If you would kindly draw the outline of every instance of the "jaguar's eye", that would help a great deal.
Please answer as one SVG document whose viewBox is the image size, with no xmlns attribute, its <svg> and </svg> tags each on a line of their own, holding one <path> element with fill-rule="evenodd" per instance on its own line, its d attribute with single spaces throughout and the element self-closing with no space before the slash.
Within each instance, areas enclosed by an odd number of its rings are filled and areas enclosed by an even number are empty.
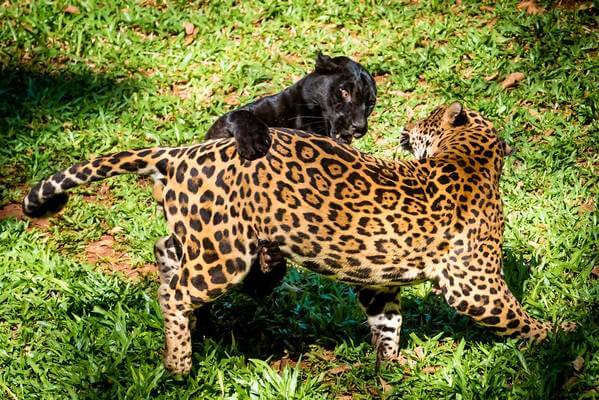
<svg viewBox="0 0 599 400">
<path fill-rule="evenodd" d="M 349 92 L 348 91 L 344 89 L 340 89 L 340 93 L 342 98 L 345 102 L 351 102 L 351 96 Z"/>
</svg>

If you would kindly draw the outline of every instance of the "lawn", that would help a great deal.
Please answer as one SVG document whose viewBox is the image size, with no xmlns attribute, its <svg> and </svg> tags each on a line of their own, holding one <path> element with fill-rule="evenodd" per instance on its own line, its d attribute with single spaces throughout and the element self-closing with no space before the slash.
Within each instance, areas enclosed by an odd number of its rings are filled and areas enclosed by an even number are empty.
<svg viewBox="0 0 599 400">
<path fill-rule="evenodd" d="M 9 0 L 0 4 L 0 399 L 120 398 L 349 399 L 390 398 L 419 399 L 599 399 L 599 236 L 597 204 L 599 167 L 599 16 L 593 2 L 519 2 L 363 1 L 189 1 L 139 0 L 74 1 Z M 312 69 L 316 52 L 354 57 L 376 76 L 379 93 L 368 136 L 356 143 L 359 148 L 382 157 L 409 158 L 398 146 L 399 132 L 410 119 L 423 117 L 437 105 L 458 99 L 494 122 L 502 137 L 518 151 L 505 164 L 502 187 L 506 218 L 504 251 L 505 273 L 512 290 L 533 316 L 554 322 L 575 321 L 579 328 L 574 334 L 556 336 L 539 346 L 494 336 L 453 311 L 426 283 L 405 289 L 401 359 L 375 372 L 369 331 L 351 288 L 299 270 L 292 271 L 272 296 L 259 303 L 237 292 L 220 299 L 212 310 L 212 331 L 194 341 L 194 367 L 189 377 L 174 378 L 162 366 L 163 337 L 152 248 L 155 240 L 167 233 L 163 217 L 155 208 L 148 182 L 129 175 L 77 189 L 63 213 L 49 220 L 31 221 L 21 217 L 17 204 L 30 185 L 59 169 L 93 155 L 136 147 L 197 143 L 215 118 L 240 104 L 284 88 Z M 524 76 L 514 87 L 504 88 L 504 79 L 517 71 Z"/>
</svg>

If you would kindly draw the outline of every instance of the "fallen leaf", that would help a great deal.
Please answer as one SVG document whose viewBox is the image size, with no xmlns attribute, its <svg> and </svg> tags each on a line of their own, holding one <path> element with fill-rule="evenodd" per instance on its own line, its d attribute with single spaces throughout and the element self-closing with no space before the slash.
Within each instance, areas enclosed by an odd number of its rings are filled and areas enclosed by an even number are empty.
<svg viewBox="0 0 599 400">
<path fill-rule="evenodd" d="M 533 15 L 541 14 L 545 12 L 546 11 L 541 5 L 540 7 L 536 1 L 537 0 L 524 0 L 519 3 L 517 7 L 520 10 L 525 10 L 528 14 Z"/>
<path fill-rule="evenodd" d="M 423 360 L 425 358 L 424 353 L 423 347 L 419 346 L 414 349 L 414 352 L 419 360 Z"/>
<path fill-rule="evenodd" d="M 63 11 L 68 14 L 80 14 L 80 10 L 78 7 L 71 5 L 66 6 Z"/>
<path fill-rule="evenodd" d="M 599 279 L 599 266 L 595 266 L 592 270 L 591 273 L 596 279 Z"/>
<path fill-rule="evenodd" d="M 116 253 L 113 248 L 113 244 L 115 243 L 114 237 L 110 235 L 103 235 L 99 241 L 93 242 L 87 245 L 85 252 L 86 257 L 90 263 L 95 263 L 105 258 L 110 257 L 115 257 Z"/>
<path fill-rule="evenodd" d="M 224 98 L 224 102 L 228 105 L 232 106 L 236 106 L 240 104 L 239 101 L 238 95 L 235 93 L 231 93 L 231 94 L 227 96 Z"/>
<path fill-rule="evenodd" d="M 329 369 L 327 372 L 333 375 L 335 375 L 343 373 L 348 371 L 352 369 L 353 368 L 349 365 L 347 364 L 343 364 L 336 367 Z"/>
<path fill-rule="evenodd" d="M 194 33 L 195 29 L 194 25 L 193 24 L 189 22 L 185 22 L 183 25 L 185 32 L 186 35 L 191 35 Z"/>
<path fill-rule="evenodd" d="M 573 377 L 568 378 L 564 384 L 563 386 L 567 388 L 568 388 L 574 385 L 577 381 L 578 380 L 576 376 L 571 376 Z"/>
<path fill-rule="evenodd" d="M 486 81 L 490 81 L 495 80 L 498 76 L 499 74 L 496 72 L 490 75 L 485 76 L 484 79 Z"/>
<path fill-rule="evenodd" d="M 194 26 L 194 25 L 189 22 L 185 22 L 183 25 L 184 31 L 185 31 L 185 35 L 184 44 L 187 45 L 191 44 L 194 40 L 197 33 L 197 29 Z"/>
<path fill-rule="evenodd" d="M 596 209 L 595 202 L 593 198 L 589 198 L 589 199 L 582 203 L 579 207 L 579 215 L 581 215 L 585 213 L 591 213 L 595 211 L 596 211 Z"/>
<path fill-rule="evenodd" d="M 353 398 L 353 396 L 351 395 L 340 395 L 335 398 L 337 400 L 352 400 Z"/>
<path fill-rule="evenodd" d="M 379 377 L 379 381 L 380 381 L 383 392 L 387 392 L 391 390 L 392 390 L 392 386 L 385 381 L 380 375 Z"/>
<path fill-rule="evenodd" d="M 578 356 L 572 363 L 573 367 L 577 372 L 581 370 L 583 368 L 584 364 L 584 359 L 582 356 Z"/>
<path fill-rule="evenodd" d="M 510 88 L 516 86 L 519 82 L 523 80 L 525 76 L 523 73 L 519 72 L 514 72 L 509 75 L 505 78 L 501 84 L 502 88 L 505 89 Z"/>
<path fill-rule="evenodd" d="M 187 87 L 187 82 L 178 82 L 180 83 L 175 83 L 171 85 L 171 87 L 172 95 L 176 96 L 182 99 L 189 99 L 191 96 L 190 90 L 188 86 Z"/>
<path fill-rule="evenodd" d="M 381 75 L 376 75 L 375 74 L 374 79 L 377 84 L 382 84 L 388 81 L 389 77 L 389 75 L 385 74 Z"/>
<path fill-rule="evenodd" d="M 316 353 L 316 356 L 321 359 L 325 361 L 331 362 L 336 360 L 337 359 L 335 353 L 332 351 L 328 350 L 324 350 L 321 352 Z"/>
<path fill-rule="evenodd" d="M 436 372 L 437 371 L 443 367 L 436 365 L 432 365 L 434 366 L 427 366 L 422 369 L 422 372 L 427 374 L 431 374 Z"/>
</svg>

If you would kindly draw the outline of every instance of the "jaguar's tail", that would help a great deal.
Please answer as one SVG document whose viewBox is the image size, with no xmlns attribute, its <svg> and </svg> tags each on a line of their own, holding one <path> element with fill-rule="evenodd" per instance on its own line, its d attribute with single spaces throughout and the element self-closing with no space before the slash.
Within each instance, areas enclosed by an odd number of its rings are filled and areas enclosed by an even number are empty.
<svg viewBox="0 0 599 400">
<path fill-rule="evenodd" d="M 33 186 L 23 201 L 22 207 L 25 214 L 31 217 L 38 217 L 59 212 L 69 199 L 66 190 L 79 185 L 100 180 L 117 175 L 131 173 L 141 175 L 153 175 L 157 178 L 165 177 L 173 155 L 180 149 L 154 148 L 145 149 L 125 151 L 101 156 L 90 161 L 81 162 L 57 173 Z"/>
</svg>

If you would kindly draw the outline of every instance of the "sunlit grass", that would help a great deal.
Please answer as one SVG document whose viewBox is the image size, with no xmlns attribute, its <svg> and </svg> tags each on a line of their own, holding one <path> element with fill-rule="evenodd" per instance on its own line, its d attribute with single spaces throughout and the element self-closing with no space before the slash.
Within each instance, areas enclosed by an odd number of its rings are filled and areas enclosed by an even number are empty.
<svg viewBox="0 0 599 400">
<path fill-rule="evenodd" d="M 530 16 L 513 2 L 414 2 L 270 1 L 216 2 L 113 1 L 73 3 L 80 13 L 65 13 L 66 1 L 5 2 L 0 7 L 0 205 L 19 201 L 28 185 L 61 168 L 91 155 L 134 147 L 198 142 L 215 118 L 236 105 L 282 89 L 310 70 L 317 51 L 356 58 L 378 78 L 379 100 L 370 122 L 370 135 L 356 144 L 363 150 L 386 158 L 409 156 L 397 148 L 399 134 L 407 120 L 424 116 L 438 104 L 458 99 L 493 120 L 502 137 L 518 150 L 506 163 L 502 183 L 506 214 L 505 267 L 509 285 L 532 315 L 555 322 L 576 321 L 580 328 L 573 335 L 553 337 L 543 346 L 528 346 L 515 339 L 500 339 L 455 313 L 425 284 L 405 289 L 401 360 L 375 373 L 367 326 L 349 287 L 293 270 L 273 296 L 260 304 L 238 293 L 219 300 L 212 311 L 215 333 L 194 343 L 194 367 L 189 378 L 175 379 L 162 368 L 162 325 L 153 278 L 132 282 L 119 275 L 109 275 L 86 263 L 85 246 L 109 233 L 115 237 L 117 250 L 128 254 L 134 267 L 153 262 L 152 243 L 166 232 L 162 216 L 154 208 L 149 186 L 132 176 L 109 180 L 107 201 L 90 201 L 100 190 L 99 183 L 76 191 L 65 211 L 44 230 L 13 219 L 0 220 L 0 398 L 175 398 L 356 398 L 455 399 L 592 398 L 599 397 L 599 285 L 591 270 L 597 265 L 599 236 L 597 206 L 599 131 L 598 36 L 596 7 L 573 11 L 543 3 L 545 13 Z M 523 72 L 526 78 L 515 88 L 502 89 L 501 81 L 512 72 Z M 194 41 L 186 40 L 183 23 L 195 25 Z"/>
</svg>

